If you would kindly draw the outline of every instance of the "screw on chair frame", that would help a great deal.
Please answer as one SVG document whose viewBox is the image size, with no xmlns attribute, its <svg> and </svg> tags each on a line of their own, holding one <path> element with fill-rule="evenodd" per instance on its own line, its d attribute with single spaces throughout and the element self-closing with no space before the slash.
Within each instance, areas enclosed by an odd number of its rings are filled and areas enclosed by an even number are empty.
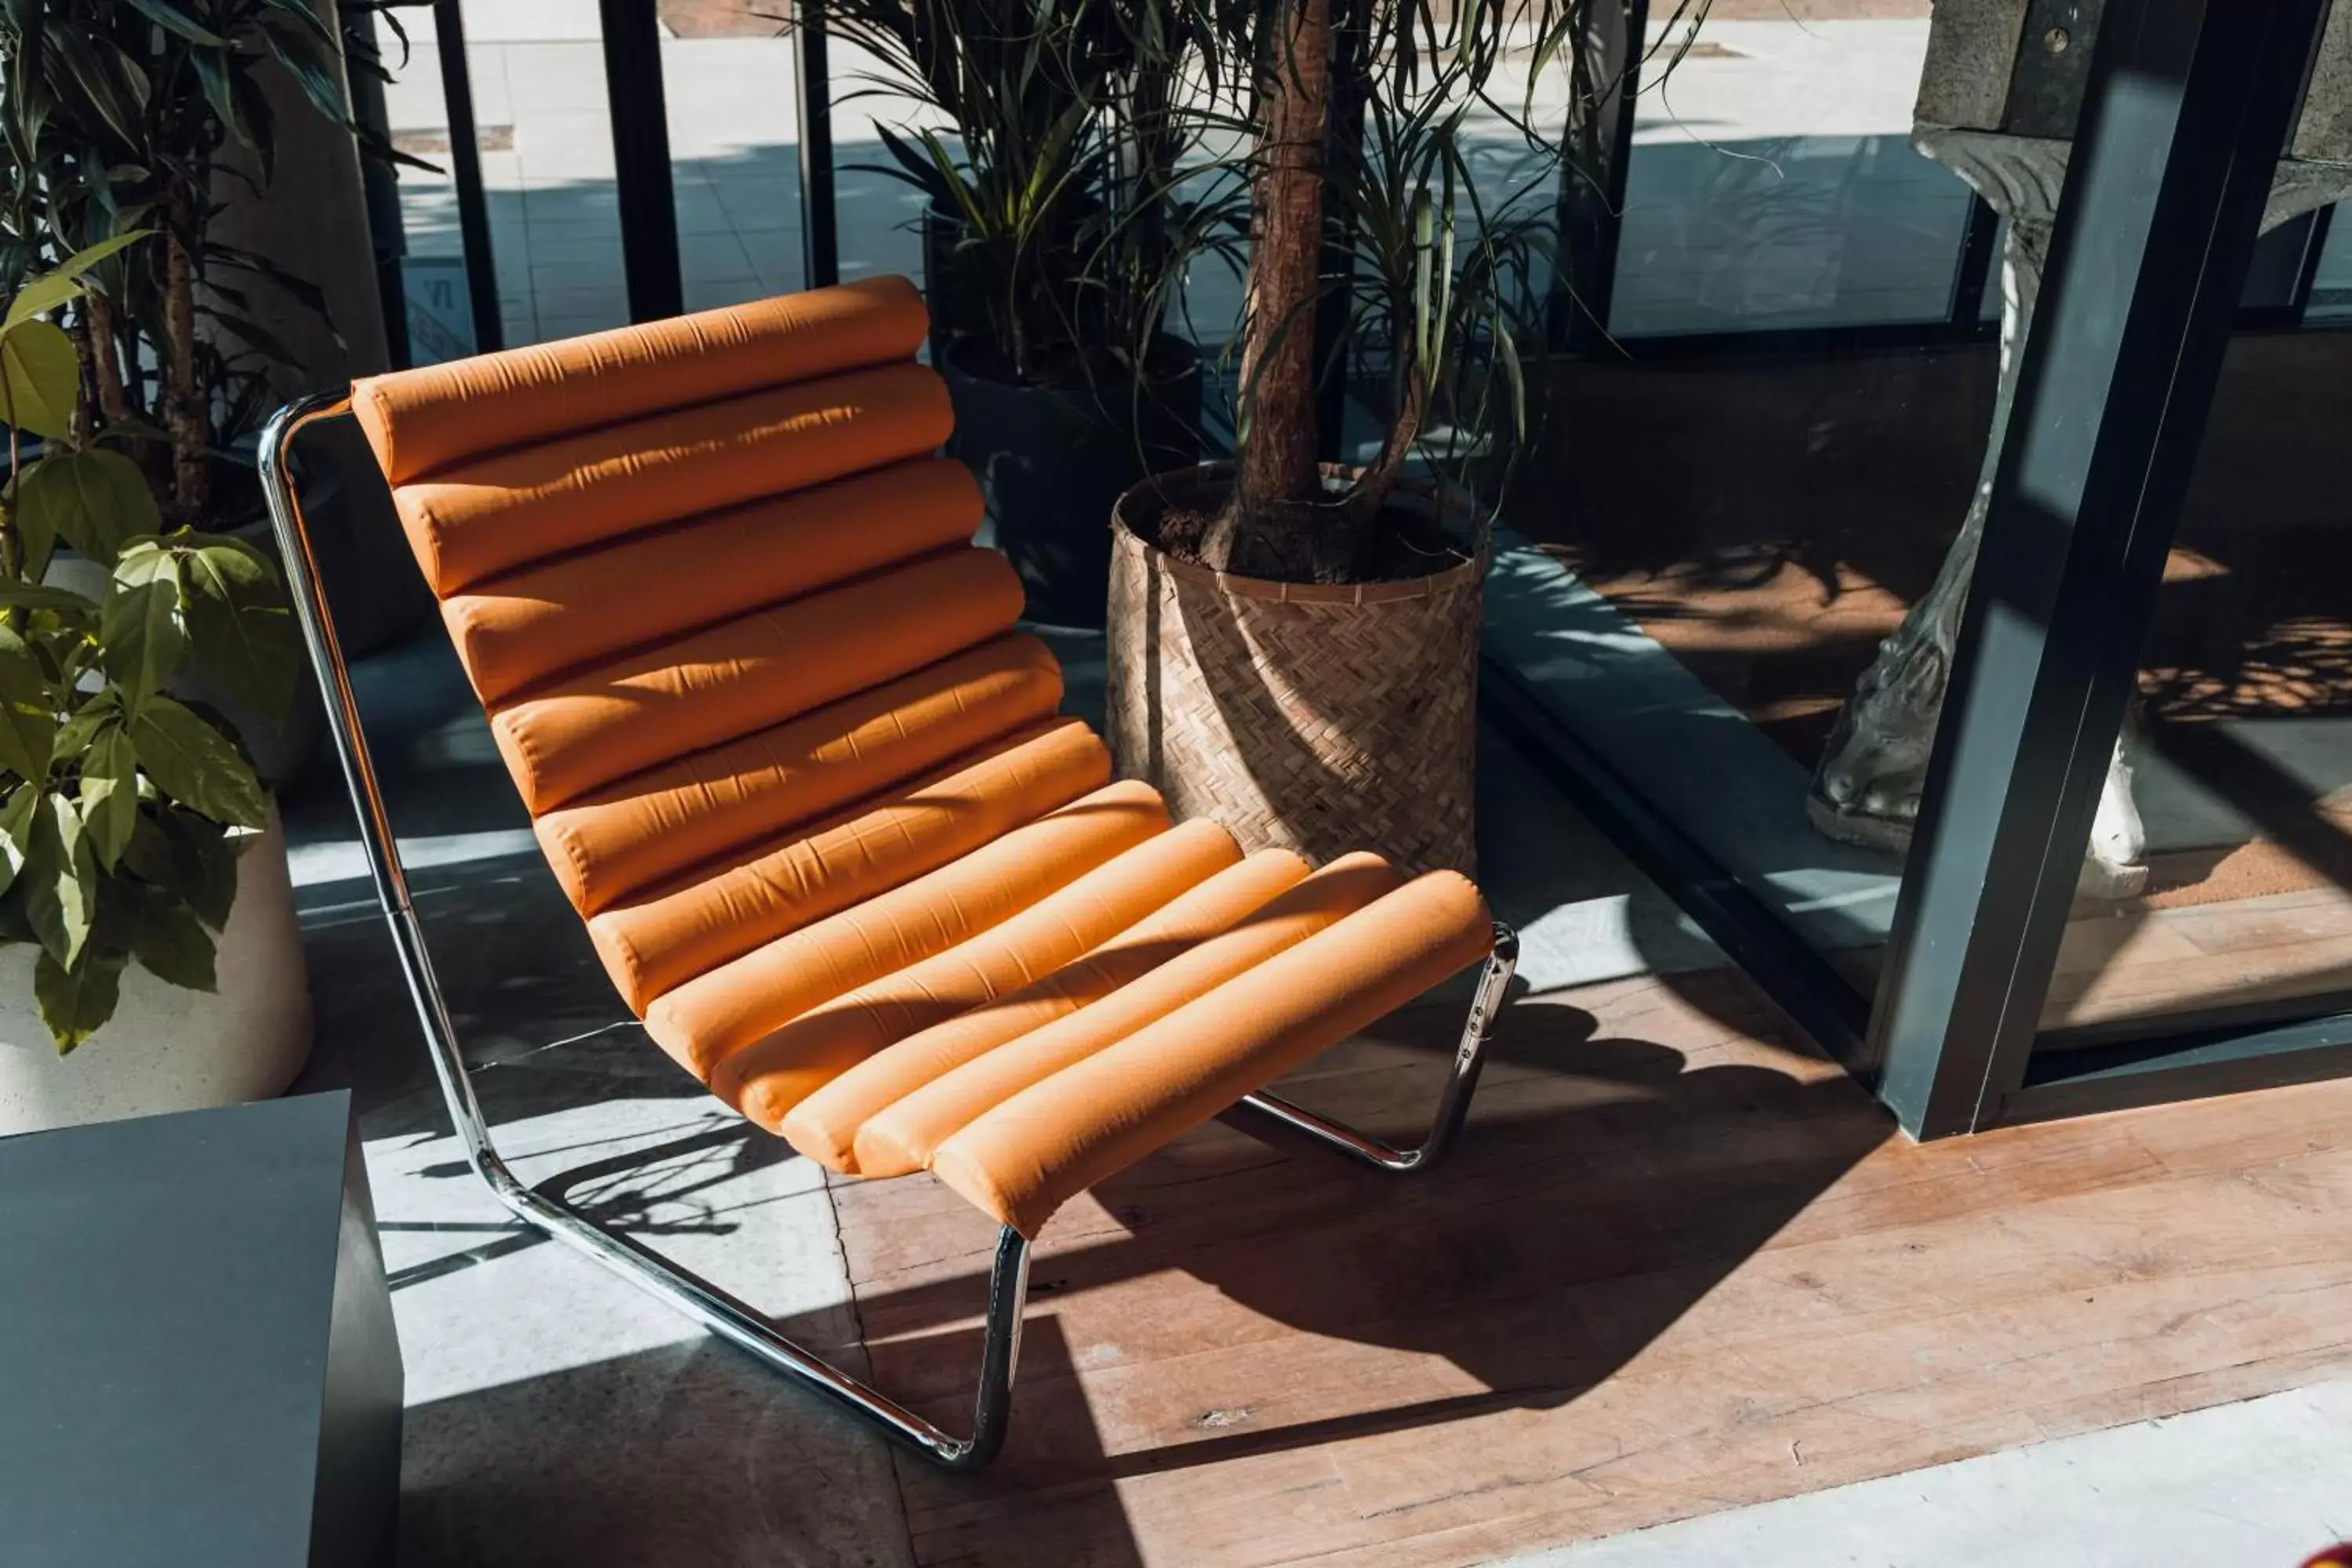
<svg viewBox="0 0 2352 1568">
<path fill-rule="evenodd" d="M 985 1466 L 1002 1447 L 1018 1353 L 1029 1264 L 1028 1240 L 1010 1226 L 1001 1232 L 990 1279 L 982 1363 L 970 1437 L 957 1437 L 784 1337 L 748 1303 L 599 1222 L 555 1193 L 524 1184 L 500 1156 L 483 1115 L 426 947 L 369 750 L 350 676 L 319 578 L 317 563 L 289 462 L 289 444 L 306 423 L 348 413 L 349 395 L 331 392 L 305 397 L 278 411 L 261 437 L 258 465 L 296 615 L 325 700 L 330 729 L 356 812 L 367 862 L 426 1042 L 445 1103 L 474 1170 L 506 1208 L 764 1363 L 865 1416 L 929 1460 L 954 1471 Z M 1516 965 L 1518 939 L 1498 921 L 1493 949 L 1482 973 L 1429 1134 L 1418 1147 L 1404 1151 L 1269 1094 L 1251 1094 L 1234 1108 L 1378 1168 L 1403 1173 L 1425 1169 L 1441 1156 L 1465 1118 L 1493 1023 Z"/>
</svg>

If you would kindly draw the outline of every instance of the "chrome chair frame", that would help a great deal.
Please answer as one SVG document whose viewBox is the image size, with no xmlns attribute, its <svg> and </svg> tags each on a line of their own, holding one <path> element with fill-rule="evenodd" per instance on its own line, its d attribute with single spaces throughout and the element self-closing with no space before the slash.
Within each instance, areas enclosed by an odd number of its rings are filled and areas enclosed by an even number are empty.
<svg viewBox="0 0 2352 1568">
<path fill-rule="evenodd" d="M 289 461 L 289 444 L 305 424 L 349 412 L 348 395 L 329 393 L 299 399 L 276 413 L 259 442 L 258 465 L 296 615 L 323 695 L 331 731 L 357 816 L 368 865 L 426 1042 L 447 1111 L 475 1172 L 509 1210 L 761 1361 L 866 1417 L 928 1459 L 951 1470 L 976 1470 L 995 1457 L 1003 1440 L 1019 1347 L 1030 1258 L 1028 1240 L 1011 1226 L 1002 1229 L 990 1278 L 982 1352 L 971 1436 L 957 1437 L 778 1333 L 754 1308 L 626 1236 L 608 1228 L 554 1192 L 525 1184 L 500 1156 L 481 1110 L 426 945 L 369 750 L 347 667 L 324 595 Z M 1267 1093 L 1251 1094 L 1234 1108 L 1378 1169 L 1404 1174 L 1426 1169 L 1445 1151 L 1465 1118 L 1492 1026 L 1517 963 L 1517 936 L 1500 922 L 1426 1139 L 1413 1149 L 1401 1149 Z"/>
</svg>

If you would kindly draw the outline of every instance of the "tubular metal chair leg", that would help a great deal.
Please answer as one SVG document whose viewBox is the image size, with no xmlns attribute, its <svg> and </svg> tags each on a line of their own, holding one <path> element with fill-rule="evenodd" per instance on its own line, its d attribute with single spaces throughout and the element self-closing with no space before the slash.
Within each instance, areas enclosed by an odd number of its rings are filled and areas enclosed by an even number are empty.
<svg viewBox="0 0 2352 1568">
<path fill-rule="evenodd" d="M 1463 1124 L 1483 1066 L 1485 1052 L 1517 963 L 1519 942 L 1515 930 L 1499 921 L 1495 923 L 1492 951 L 1479 979 L 1445 1085 L 1441 1091 L 1430 1131 L 1420 1145 L 1405 1151 L 1268 1092 L 1248 1094 L 1227 1116 L 1238 1126 L 1255 1121 L 1304 1135 L 1312 1142 L 1384 1171 L 1403 1174 L 1425 1170 L 1441 1159 Z"/>
<path fill-rule="evenodd" d="M 1018 1356 L 1029 1267 L 1029 1242 L 1011 1226 L 1003 1229 L 994 1255 L 971 1436 L 956 1437 L 782 1335 L 748 1303 L 599 1222 L 560 1196 L 525 1185 L 499 1153 L 481 1110 L 418 921 L 289 468 L 288 444 L 305 423 L 345 412 L 348 397 L 323 394 L 291 404 L 274 417 L 262 437 L 258 463 L 298 620 L 324 697 L 331 733 L 358 818 L 364 852 L 450 1118 L 476 1173 L 509 1210 L 766 1363 L 865 1416 L 929 1460 L 950 1469 L 969 1470 L 986 1465 L 1002 1447 Z M 1402 1172 L 1423 1168 L 1435 1160 L 1461 1125 L 1478 1074 L 1491 1023 L 1516 963 L 1517 939 L 1498 923 L 1494 952 L 1486 965 L 1428 1139 L 1417 1149 L 1402 1151 L 1267 1094 L 1251 1095 L 1242 1105 L 1377 1167 Z"/>
<path fill-rule="evenodd" d="M 992 1459 L 1002 1446 L 1018 1352 L 1030 1255 L 1026 1239 L 1008 1226 L 1000 1236 L 992 1273 L 982 1364 L 971 1436 L 958 1438 L 780 1334 L 751 1306 L 624 1235 L 608 1229 L 570 1203 L 521 1183 L 499 1152 L 480 1108 L 419 924 L 363 730 L 347 665 L 324 598 L 316 559 L 289 467 L 289 443 L 304 424 L 347 409 L 347 397 L 327 394 L 293 404 L 275 416 L 262 437 L 258 463 L 298 620 L 324 695 L 331 729 L 357 815 L 368 864 L 424 1033 L 445 1103 L 475 1171 L 506 1208 L 767 1363 L 866 1416 L 930 1460 L 952 1469 L 975 1469 Z"/>
</svg>

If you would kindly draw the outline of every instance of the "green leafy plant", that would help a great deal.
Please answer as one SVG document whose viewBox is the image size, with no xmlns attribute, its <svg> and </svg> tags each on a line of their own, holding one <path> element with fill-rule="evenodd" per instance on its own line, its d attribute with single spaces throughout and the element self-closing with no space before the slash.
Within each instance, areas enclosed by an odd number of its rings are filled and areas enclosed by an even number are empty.
<svg viewBox="0 0 2352 1568">
<path fill-rule="evenodd" d="M 1237 207 L 1211 193 L 1189 195 L 1184 159 L 1235 78 L 1223 52 L 1239 31 L 1230 0 L 1193 6 L 1160 0 L 812 0 L 801 14 L 819 17 L 874 62 L 858 91 L 930 111 L 935 121 L 877 128 L 892 163 L 881 168 L 918 188 L 948 229 L 949 278 L 930 279 L 934 305 L 956 330 L 982 339 L 1015 380 L 1076 382 L 1104 363 L 1145 360 L 1177 293 L 1189 258 L 1238 238 Z"/>
<path fill-rule="evenodd" d="M 345 100 L 345 49 L 309 0 L 13 0 L 0 7 L 0 291 L 22 289 L 30 276 L 121 235 L 152 230 L 157 241 L 97 262 L 100 283 L 65 327 L 89 390 L 85 424 L 113 429 L 175 526 L 210 521 L 219 448 L 259 425 L 275 401 L 266 374 L 293 355 L 261 321 L 260 290 L 277 290 L 324 316 L 321 292 L 259 255 L 219 239 L 214 222 L 229 200 L 257 199 L 271 179 L 281 127 L 260 72 L 282 68 L 319 120 L 353 132 Z M 359 51 L 351 67 L 383 73 L 381 62 Z M 362 149 L 379 156 L 400 156 L 363 135 Z"/>
<path fill-rule="evenodd" d="M 173 985 L 215 989 L 215 935 L 225 927 L 236 892 L 236 856 L 246 837 L 268 823 L 265 793 L 233 730 L 209 710 L 172 694 L 174 680 L 190 671 L 265 716 L 283 713 L 296 672 L 296 633 L 273 563 L 244 541 L 169 524 L 140 465 L 121 449 L 131 434 L 91 421 L 82 355 L 52 312 L 92 304 L 95 269 L 153 237 L 121 234 L 23 282 L 0 321 L 0 420 L 7 425 L 8 476 L 0 495 L 0 941 L 36 942 L 35 999 L 61 1054 L 79 1046 L 114 1013 L 123 968 L 133 960 Z M 60 542 L 109 573 L 99 599 L 43 581 Z"/>
</svg>

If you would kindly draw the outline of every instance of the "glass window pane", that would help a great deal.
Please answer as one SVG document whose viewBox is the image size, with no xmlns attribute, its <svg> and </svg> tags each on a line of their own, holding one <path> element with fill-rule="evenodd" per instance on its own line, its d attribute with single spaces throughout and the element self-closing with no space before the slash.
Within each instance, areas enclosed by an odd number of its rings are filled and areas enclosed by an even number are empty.
<svg viewBox="0 0 2352 1568">
<path fill-rule="evenodd" d="M 1868 994 L 1890 931 L 1944 668 L 1931 654 L 1878 668 L 1879 690 L 1916 704 L 1878 703 L 1869 722 L 1841 723 L 1907 615 L 1933 626 L 1940 578 L 1977 489 L 2000 367 L 1995 341 L 1926 331 L 1913 340 L 1751 353 L 1735 337 L 1696 345 L 1641 336 L 1863 322 L 1945 322 L 1972 203 L 1966 184 L 1909 147 L 1927 26 L 1924 5 L 1909 16 L 1868 21 L 1707 20 L 1695 55 L 1640 103 L 1611 328 L 1622 347 L 1552 366 L 1549 420 L 1505 515 L 1544 555 L 1509 557 L 1491 593 L 1489 645 L 1630 790 Z"/>
<path fill-rule="evenodd" d="M 916 187 L 899 175 L 876 128 L 899 132 L 922 126 L 947 131 L 946 117 L 899 89 L 892 74 L 869 53 L 837 37 L 830 40 L 839 268 L 843 280 L 892 273 L 924 280 L 921 227 L 926 202 Z"/>
<path fill-rule="evenodd" d="M 594 6 L 574 1 L 549 7 L 474 4 L 467 7 L 469 44 L 475 47 L 478 120 L 494 125 L 488 95 L 506 105 L 514 156 L 493 175 L 486 166 L 504 299 L 520 295 L 529 323 L 518 323 L 516 308 L 507 306 L 509 342 L 549 341 L 627 323 L 628 316 L 600 23 Z M 511 189 L 520 195 L 518 217 L 501 218 L 500 195 Z"/>
<path fill-rule="evenodd" d="M 385 127 L 396 149 L 434 165 L 430 170 L 402 164 L 395 169 L 400 253 L 410 358 L 415 363 L 436 363 L 469 355 L 477 349 L 451 159 L 450 130 L 437 42 L 429 8 L 395 12 L 409 37 L 405 48 L 384 17 L 371 16 L 382 62 L 391 79 L 383 88 Z"/>
<path fill-rule="evenodd" d="M 793 43 L 780 35 L 773 7 L 752 0 L 662 0 L 664 93 L 685 309 L 691 310 L 720 307 L 798 289 L 803 285 L 797 89 Z"/>
<path fill-rule="evenodd" d="M 592 0 L 517 6 L 478 0 L 463 7 L 474 111 L 503 330 L 508 345 L 546 341 L 625 323 L 627 315 L 599 20 Z M 385 39 L 395 79 L 387 89 L 387 116 L 395 143 L 444 168 L 438 174 L 404 167 L 399 171 L 414 356 L 421 361 L 471 350 L 470 326 L 462 304 L 465 288 L 437 38 L 429 7 L 402 7 L 400 16 L 415 44 L 404 65 L 395 40 Z"/>
<path fill-rule="evenodd" d="M 1541 553 L 1507 553 L 1490 590 L 1488 649 L 1604 769 L 1710 862 L 1713 872 L 1775 913 L 1866 998 L 1874 991 L 1899 892 L 1961 601 L 1975 567 L 1968 524 L 1979 489 L 2002 366 L 1994 332 L 1948 331 L 1951 293 L 1974 198 L 1963 181 L 1910 147 L 1929 8 L 1889 3 L 1862 21 L 1772 19 L 1763 5 L 1701 26 L 1702 50 L 1642 99 L 1612 326 L 1617 344 L 1549 367 L 1549 419 L 1503 514 Z M 1891 330 L 1840 341 L 1746 338 L 1750 329 L 1867 323 Z M 1998 259 L 1985 289 L 1989 319 L 2005 307 Z M 2017 224 L 2002 223 L 1995 244 L 2004 256 Z M 2053 215 L 2025 213 L 2037 235 Z M 1985 159 L 2031 155 L 1990 146 Z"/>
<path fill-rule="evenodd" d="M 2291 1016 L 2333 1011 L 2352 984 L 2352 541 L 2342 502 L 2352 476 L 2340 435 L 2352 418 L 2352 339 L 2335 331 L 2242 334 L 2232 343 L 2141 658 L 2137 701 L 2123 742 L 2124 768 L 2111 773 L 2093 847 L 2107 862 L 2131 868 L 2108 897 L 2079 900 L 2043 1018 L 2045 1027 L 2145 1026 L 2125 1033 L 2159 1035 L 2231 1010 Z"/>
<path fill-rule="evenodd" d="M 1774 18 L 1769 7 L 1739 7 L 1741 20 L 1709 17 L 1669 80 L 1645 84 L 1637 109 L 1610 329 L 1621 336 L 1940 320 L 1947 313 L 1970 197 L 1960 179 L 1912 149 L 1912 112 L 1929 31 L 1927 5 L 1872 7 L 1912 14 L 1854 20 Z"/>
<path fill-rule="evenodd" d="M 2352 216 L 2336 209 L 2320 258 L 2306 313 L 2306 321 L 2352 321 Z"/>
</svg>

